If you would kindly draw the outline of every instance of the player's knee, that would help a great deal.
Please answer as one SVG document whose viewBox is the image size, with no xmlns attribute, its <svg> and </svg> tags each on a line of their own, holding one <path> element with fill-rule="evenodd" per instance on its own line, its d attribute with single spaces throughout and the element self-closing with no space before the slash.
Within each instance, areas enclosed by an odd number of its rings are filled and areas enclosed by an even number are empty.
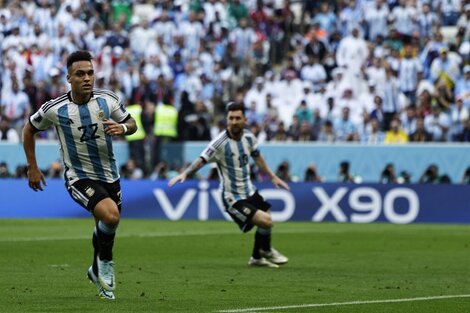
<svg viewBox="0 0 470 313">
<path fill-rule="evenodd" d="M 264 220 L 264 225 L 259 225 L 264 228 L 269 228 L 269 229 L 273 227 L 273 223 L 271 218 L 269 217 L 265 222 Z"/>
<path fill-rule="evenodd" d="M 106 214 L 104 222 L 109 225 L 113 225 L 117 226 L 119 223 L 120 219 L 120 215 L 118 210 L 117 209 L 115 210 L 111 210 Z"/>
<path fill-rule="evenodd" d="M 272 228 L 273 225 L 271 215 L 258 209 L 252 219 L 252 223 L 256 225 L 257 226 L 264 228 Z"/>
</svg>

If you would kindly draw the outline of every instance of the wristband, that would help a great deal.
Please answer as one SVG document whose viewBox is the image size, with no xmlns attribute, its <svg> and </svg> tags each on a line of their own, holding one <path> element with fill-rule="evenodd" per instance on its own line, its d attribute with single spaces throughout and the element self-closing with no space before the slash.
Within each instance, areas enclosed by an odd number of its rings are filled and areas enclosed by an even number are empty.
<svg viewBox="0 0 470 313">
<path fill-rule="evenodd" d="M 125 135 L 127 133 L 128 129 L 126 124 L 120 124 L 123 128 L 124 132 L 122 133 Z"/>
</svg>

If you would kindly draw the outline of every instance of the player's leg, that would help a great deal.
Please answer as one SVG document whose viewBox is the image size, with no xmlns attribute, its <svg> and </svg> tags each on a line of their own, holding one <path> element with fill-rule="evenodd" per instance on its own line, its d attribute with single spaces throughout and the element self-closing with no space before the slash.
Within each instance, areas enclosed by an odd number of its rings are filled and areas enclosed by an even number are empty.
<svg viewBox="0 0 470 313">
<path fill-rule="evenodd" d="M 257 259 L 261 257 L 260 250 L 270 251 L 271 247 L 271 235 L 272 221 L 270 213 L 259 210 L 257 210 L 251 220 L 251 223 L 257 226 L 255 234 L 253 251 L 252 256 Z"/>
<path fill-rule="evenodd" d="M 98 272 L 98 278 L 103 288 L 110 291 L 115 289 L 114 271 L 113 250 L 115 235 L 120 219 L 120 214 L 116 203 L 110 198 L 104 198 L 95 206 L 94 213 L 95 217 L 99 220 L 96 227 L 99 251 L 97 258 Z"/>
<path fill-rule="evenodd" d="M 119 222 L 120 200 L 111 200 L 111 197 L 120 199 L 120 191 L 119 182 L 107 184 L 86 179 L 80 180 L 71 185 L 67 188 L 73 200 L 74 200 L 95 216 L 95 225 L 92 242 L 93 246 L 94 254 L 93 264 L 87 273 L 88 278 L 97 286 L 99 296 L 106 299 L 115 299 L 112 291 L 108 292 L 101 287 L 98 280 L 99 273 L 98 268 L 98 261 L 102 244 L 99 242 L 110 241 L 114 242 L 114 235 L 103 237 L 102 232 L 110 233 L 109 228 L 114 228 L 114 232 Z M 112 227 L 100 227 L 100 220 L 108 223 Z M 112 257 L 112 244 L 103 244 L 111 249 L 111 259 Z M 102 202 L 105 198 L 106 201 Z M 114 277 L 113 284 L 114 286 Z"/>
<path fill-rule="evenodd" d="M 240 200 L 233 205 L 228 211 L 232 218 L 238 225 L 243 232 L 247 232 L 251 230 L 256 224 L 261 225 L 264 227 L 271 227 L 271 219 L 269 215 L 265 212 L 258 210 L 253 204 L 246 200 Z M 277 265 L 267 260 L 260 255 L 260 251 L 262 242 L 259 235 L 255 235 L 255 241 L 252 255 L 249 260 L 248 264 L 252 266 L 274 267 L 278 267 Z"/>
<path fill-rule="evenodd" d="M 252 217 L 250 222 L 259 227 L 256 228 L 252 258 L 264 258 L 269 261 L 276 264 L 284 264 L 288 262 L 288 258 L 283 255 L 271 246 L 271 236 L 273 224 L 270 212 L 271 205 L 264 200 L 263 197 L 257 192 L 247 200 L 251 204 L 258 209 Z"/>
</svg>

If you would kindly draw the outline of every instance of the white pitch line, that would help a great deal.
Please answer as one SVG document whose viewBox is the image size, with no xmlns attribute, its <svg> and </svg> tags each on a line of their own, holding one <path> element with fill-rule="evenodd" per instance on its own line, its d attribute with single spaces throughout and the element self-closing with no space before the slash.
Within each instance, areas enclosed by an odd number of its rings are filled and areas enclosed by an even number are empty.
<svg viewBox="0 0 470 313">
<path fill-rule="evenodd" d="M 449 295 L 437 296 L 421 297 L 411 298 L 376 300 L 353 301 L 347 302 L 321 303 L 313 304 L 304 304 L 283 306 L 265 307 L 252 308 L 238 309 L 233 309 L 219 310 L 214 312 L 223 313 L 231 313 L 250 312 L 263 311 L 282 310 L 286 309 L 307 308 L 317 307 L 338 306 L 352 305 L 369 304 L 393 303 L 406 302 L 420 301 L 435 300 L 445 299 L 460 298 L 469 298 L 470 294 L 463 294 L 461 295 Z"/>
</svg>

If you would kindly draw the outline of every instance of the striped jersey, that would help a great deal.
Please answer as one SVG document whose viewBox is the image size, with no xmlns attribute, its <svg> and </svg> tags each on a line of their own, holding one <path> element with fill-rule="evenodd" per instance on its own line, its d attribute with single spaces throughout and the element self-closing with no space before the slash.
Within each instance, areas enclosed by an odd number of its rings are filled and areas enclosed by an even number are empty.
<svg viewBox="0 0 470 313">
<path fill-rule="evenodd" d="M 220 186 L 222 191 L 222 198 L 225 208 L 228 209 L 236 202 L 242 199 L 245 199 L 254 194 L 256 190 L 251 181 L 251 172 L 250 168 L 249 157 L 255 157 L 260 155 L 256 138 L 251 132 L 245 129 L 239 141 L 231 138 L 227 130 L 220 133 L 205 149 L 200 156 L 203 160 L 209 163 L 214 161 L 217 165 L 218 171 L 221 182 Z"/>
<path fill-rule="evenodd" d="M 113 120 L 119 123 L 126 121 L 130 116 L 117 95 L 110 91 L 99 89 L 94 89 L 90 100 L 85 104 L 77 104 L 72 101 L 71 91 L 42 105 L 38 111 L 30 117 L 30 122 L 37 130 L 45 130 L 51 126 L 55 126 L 60 144 L 60 149 L 64 165 L 64 176 L 67 187 L 79 179 L 90 179 L 110 183 L 119 179 L 119 172 L 117 167 L 112 145 L 112 136 L 105 134 L 105 125 L 101 122 L 105 119 Z"/>
</svg>

